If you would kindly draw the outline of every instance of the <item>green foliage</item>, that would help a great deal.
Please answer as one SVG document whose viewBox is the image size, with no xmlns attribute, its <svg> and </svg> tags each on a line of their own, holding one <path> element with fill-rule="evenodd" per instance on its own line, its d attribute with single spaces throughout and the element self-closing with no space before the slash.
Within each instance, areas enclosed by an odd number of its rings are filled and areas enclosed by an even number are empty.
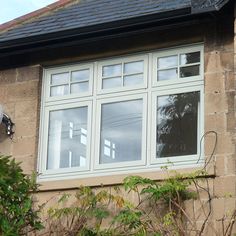
<svg viewBox="0 0 236 236">
<path fill-rule="evenodd" d="M 102 221 L 109 216 L 109 212 L 107 208 L 107 204 L 112 196 L 106 191 L 101 191 L 96 193 L 89 187 L 81 186 L 77 191 L 75 195 L 75 201 L 73 205 L 68 207 L 64 207 L 69 202 L 71 196 L 67 194 L 62 195 L 59 199 L 56 207 L 51 207 L 48 211 L 50 218 L 56 220 L 56 224 L 52 224 L 50 228 L 57 228 L 58 231 L 65 230 L 63 231 L 70 232 L 73 236 L 73 232 L 82 236 L 85 235 L 96 235 L 101 234 L 102 230 L 100 228 Z"/>
<path fill-rule="evenodd" d="M 128 226 L 129 231 L 130 230 L 139 228 L 142 224 L 141 219 L 142 213 L 143 212 L 127 208 L 122 210 L 114 217 L 113 223 L 116 222 L 117 222 L 123 225 Z"/>
<path fill-rule="evenodd" d="M 38 211 L 35 211 L 33 207 L 32 193 L 33 193 L 37 190 L 37 186 L 35 182 L 35 175 L 31 178 L 25 175 L 22 170 L 18 163 L 13 159 L 8 156 L 0 156 L 0 235 L 12 236 L 15 235 L 24 235 L 28 230 L 41 229 L 42 227 L 38 215 Z"/>
<path fill-rule="evenodd" d="M 174 199 L 181 198 L 181 200 L 185 200 L 189 199 L 194 198 L 195 194 L 187 189 L 192 184 L 192 180 L 190 179 L 185 179 L 181 176 L 177 176 L 170 178 L 167 179 L 160 183 L 155 182 L 155 181 L 137 176 L 130 176 L 124 179 L 124 186 L 126 190 L 131 191 L 137 191 L 137 187 L 140 185 L 144 186 L 141 191 L 141 194 L 148 194 L 150 198 L 152 198 L 155 200 L 163 200 L 169 203 L 169 201 Z"/>
<path fill-rule="evenodd" d="M 178 227 L 176 227 L 177 221 L 181 221 L 182 214 L 176 206 L 182 206 L 182 202 L 196 197 L 196 193 L 189 190 L 189 187 L 197 177 L 193 174 L 190 176 L 183 176 L 175 173 L 174 177 L 170 177 L 160 183 L 147 178 L 143 178 L 139 176 L 130 176 L 124 179 L 123 188 L 127 193 L 124 195 L 135 194 L 137 202 L 133 201 L 131 202 L 121 196 L 121 187 L 116 187 L 112 190 L 104 190 L 98 191 L 89 187 L 81 186 L 75 194 L 75 199 L 71 205 L 69 201 L 73 196 L 65 194 L 59 198 L 56 206 L 49 209 L 49 214 L 52 221 L 54 221 L 50 228 L 51 232 L 59 232 L 63 235 L 76 235 L 87 236 L 91 235 L 102 236 L 120 236 L 124 235 L 145 236 L 178 235 Z M 103 225 L 105 219 L 107 227 Z M 163 210 L 163 205 L 166 208 Z"/>
<path fill-rule="evenodd" d="M 202 235 L 206 224 L 204 223 L 201 229 L 196 228 L 195 216 L 191 220 L 185 208 L 185 200 L 198 198 L 200 190 L 208 193 L 208 189 L 201 187 L 200 183 L 206 179 L 201 178 L 207 173 L 201 170 L 190 174 L 184 175 L 168 171 L 166 175 L 171 177 L 159 182 L 137 176 L 130 176 L 124 179 L 123 185 L 119 187 L 109 188 L 99 191 L 95 188 L 85 187 L 81 186 L 78 190 L 75 196 L 66 194 L 62 195 L 58 200 L 57 205 L 49 209 L 49 213 L 51 221 L 48 235 L 73 236 L 168 236 L 187 236 L 193 233 L 197 236 Z M 227 227 L 224 236 L 231 234 L 225 234 L 232 229 L 233 222 Z M 133 201 L 127 201 L 128 197 Z M 207 217 L 204 222 L 207 222 Z M 122 197 L 123 195 L 127 198 Z"/>
</svg>

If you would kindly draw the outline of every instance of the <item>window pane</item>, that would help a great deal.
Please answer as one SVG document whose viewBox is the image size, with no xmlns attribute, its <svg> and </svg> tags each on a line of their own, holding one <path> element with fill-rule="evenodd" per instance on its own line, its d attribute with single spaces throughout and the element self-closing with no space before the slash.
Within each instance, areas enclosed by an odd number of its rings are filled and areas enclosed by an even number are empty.
<svg viewBox="0 0 236 236">
<path fill-rule="evenodd" d="M 196 76 L 200 74 L 200 66 L 198 65 L 194 65 L 196 66 L 191 66 L 181 67 L 180 70 L 180 76 L 181 78 L 185 77 Z"/>
<path fill-rule="evenodd" d="M 50 94 L 51 97 L 56 96 L 60 96 L 69 94 L 69 86 L 67 85 L 63 85 L 61 86 L 57 86 L 51 87 Z"/>
<path fill-rule="evenodd" d="M 181 65 L 189 64 L 192 63 L 196 63 L 200 62 L 200 52 L 193 52 L 195 53 L 190 53 L 182 54 L 180 55 L 180 59 Z"/>
<path fill-rule="evenodd" d="M 166 57 L 158 58 L 158 62 L 157 64 L 159 65 L 157 65 L 159 69 L 162 69 L 170 67 L 176 67 L 178 62 L 178 58 L 177 55 L 175 56 L 170 56 Z"/>
<path fill-rule="evenodd" d="M 100 163 L 103 164 L 105 163 L 122 162 L 140 160 L 141 158 L 142 134 L 142 121 L 143 117 L 142 113 L 143 105 L 142 99 L 137 100 L 111 103 L 102 105 L 101 129 L 100 152 Z"/>
<path fill-rule="evenodd" d="M 62 73 L 58 74 L 53 74 L 51 77 L 51 85 L 63 84 L 67 84 L 69 81 L 69 73 Z"/>
<path fill-rule="evenodd" d="M 121 64 L 119 64 L 117 65 L 104 66 L 103 69 L 103 74 L 102 72 L 103 77 L 104 77 L 120 76 L 121 74 L 122 68 Z"/>
<path fill-rule="evenodd" d="M 52 111 L 50 112 L 49 125 L 48 150 L 47 169 L 54 169 L 85 166 L 86 162 L 86 156 L 87 134 L 87 107 L 80 107 L 82 108 L 77 108 L 62 110 Z"/>
<path fill-rule="evenodd" d="M 156 154 L 157 158 L 164 157 L 168 157 L 197 154 L 197 139 L 198 109 L 200 96 L 199 92 L 191 92 L 189 93 L 185 93 L 165 96 L 161 96 L 157 98 L 157 123 L 156 146 Z"/>
<path fill-rule="evenodd" d="M 135 85 L 143 83 L 143 75 L 141 74 L 136 74 L 138 75 L 134 75 L 124 76 L 124 86 L 128 86 Z"/>
<path fill-rule="evenodd" d="M 78 93 L 87 92 L 89 88 L 89 82 L 83 82 L 79 83 L 71 84 L 71 93 Z"/>
<path fill-rule="evenodd" d="M 114 77 L 116 78 L 103 79 L 102 82 L 102 88 L 105 89 L 117 87 L 121 87 L 122 85 L 122 81 L 121 77 Z"/>
<path fill-rule="evenodd" d="M 138 61 L 136 62 L 125 63 L 124 66 L 124 72 L 125 74 L 129 74 L 142 73 L 143 71 L 143 61 Z"/>
<path fill-rule="evenodd" d="M 89 71 L 87 68 L 86 70 L 74 71 L 72 73 L 71 81 L 74 82 L 78 82 L 86 80 L 89 80 Z"/>
<path fill-rule="evenodd" d="M 157 78 L 158 76 L 158 81 L 167 80 L 175 79 L 179 78 L 176 76 L 178 76 L 177 72 L 177 68 L 175 69 L 163 70 L 156 72 L 158 73 Z"/>
</svg>

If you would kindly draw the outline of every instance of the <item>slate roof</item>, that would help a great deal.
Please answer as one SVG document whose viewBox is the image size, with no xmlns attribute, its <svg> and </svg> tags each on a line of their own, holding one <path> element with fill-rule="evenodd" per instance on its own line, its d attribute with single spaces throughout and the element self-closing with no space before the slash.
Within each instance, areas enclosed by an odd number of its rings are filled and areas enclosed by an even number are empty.
<svg viewBox="0 0 236 236">
<path fill-rule="evenodd" d="M 50 34 L 50 33 L 82 28 L 101 24 L 123 20 L 127 20 L 132 18 L 144 16 L 166 12 L 180 9 L 191 8 L 192 4 L 192 1 L 200 1 L 203 5 L 207 2 L 212 5 L 216 2 L 221 2 L 226 0 L 153 0 L 81 0 L 70 6 L 58 9 L 49 14 L 33 19 L 33 21 L 24 23 L 0 34 L 0 44 L 4 42 L 23 38 Z"/>
<path fill-rule="evenodd" d="M 76 28 L 80 28 L 99 24 L 141 16 L 161 12 L 190 7 L 191 1 L 189 0 L 82 0 L 78 3 L 70 6 L 69 7 L 60 9 L 46 16 L 43 16 L 30 23 L 27 23 L 20 26 L 0 35 L 0 42 L 20 38 L 44 34 L 66 30 Z"/>
</svg>

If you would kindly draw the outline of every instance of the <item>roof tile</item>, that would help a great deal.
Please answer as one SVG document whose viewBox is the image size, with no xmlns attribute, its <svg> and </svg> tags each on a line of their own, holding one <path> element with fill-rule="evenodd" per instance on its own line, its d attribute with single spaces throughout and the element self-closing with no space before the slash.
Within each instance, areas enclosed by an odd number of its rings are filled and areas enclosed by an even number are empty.
<svg viewBox="0 0 236 236">
<path fill-rule="evenodd" d="M 59 5 L 62 6 L 70 1 L 75 3 L 65 8 L 60 8 L 49 14 L 36 17 L 33 21 L 24 23 L 0 34 L 0 43 L 6 41 L 12 40 L 17 38 L 21 38 L 40 35 L 41 34 L 46 34 L 54 32 L 61 31 L 89 26 L 106 23 L 119 20 L 123 20 L 140 16 L 151 15 L 151 14 L 185 8 L 191 6 L 191 0 L 82 0 L 78 1 L 72 0 L 61 0 Z M 28 14 L 28 16 L 38 16 L 38 14 L 47 11 L 42 9 L 36 14 L 35 12 Z M 10 22 L 0 27 L 0 29 L 6 29 L 7 24 L 11 25 L 15 22 Z M 57 3 L 49 5 L 49 8 L 58 7 Z M 27 16 L 24 16 L 20 19 L 27 19 Z"/>
</svg>

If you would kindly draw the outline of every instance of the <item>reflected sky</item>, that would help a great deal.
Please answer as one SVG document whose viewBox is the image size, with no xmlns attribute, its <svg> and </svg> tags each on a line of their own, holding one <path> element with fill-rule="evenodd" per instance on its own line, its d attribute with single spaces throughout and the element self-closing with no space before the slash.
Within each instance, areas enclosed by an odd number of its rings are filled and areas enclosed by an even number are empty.
<svg viewBox="0 0 236 236">
<path fill-rule="evenodd" d="M 87 107 L 79 107 L 81 108 L 66 109 L 64 110 L 50 111 L 49 127 L 48 154 L 47 169 L 54 169 L 71 167 L 80 166 L 84 166 L 84 161 L 86 157 L 87 135 Z"/>
<path fill-rule="evenodd" d="M 77 82 L 82 81 L 89 80 L 89 76 L 90 72 L 89 69 L 85 69 L 85 70 L 76 71 L 72 71 L 71 76 L 71 81 L 73 82 Z"/>
<path fill-rule="evenodd" d="M 104 66 L 103 69 L 103 77 L 110 77 L 117 76 L 121 75 L 122 69 L 122 65 L 120 64 L 116 64 L 118 65 L 114 65 Z"/>
<path fill-rule="evenodd" d="M 125 63 L 124 66 L 124 73 L 127 74 L 143 73 L 144 68 L 143 61 L 136 61 L 138 62 L 133 62 Z"/>
<path fill-rule="evenodd" d="M 140 98 L 139 100 L 111 103 L 102 105 L 101 135 L 100 154 L 100 163 L 122 162 L 124 161 L 141 160 L 142 132 L 142 118 L 143 102 Z M 105 146 L 106 142 L 110 142 L 114 147 L 113 158 L 112 158 L 105 154 L 107 153 Z"/>
<path fill-rule="evenodd" d="M 178 65 L 178 57 L 176 54 L 175 56 L 171 56 L 158 58 L 158 67 L 159 69 L 163 69 L 171 67 L 177 67 Z"/>
</svg>

